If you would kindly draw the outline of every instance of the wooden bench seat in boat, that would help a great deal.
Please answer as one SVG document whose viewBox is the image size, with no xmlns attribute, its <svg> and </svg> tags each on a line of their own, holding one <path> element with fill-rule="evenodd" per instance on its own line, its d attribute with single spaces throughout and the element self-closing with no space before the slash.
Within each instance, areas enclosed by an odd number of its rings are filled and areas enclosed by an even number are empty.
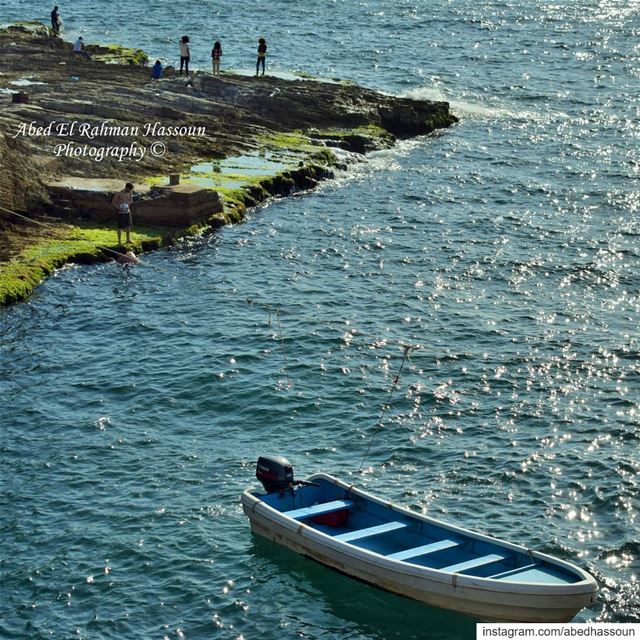
<svg viewBox="0 0 640 640">
<path fill-rule="evenodd" d="M 433 553 L 460 545 L 460 543 L 449 539 L 445 539 L 409 549 L 387 555 L 386 557 L 397 560 L 404 561 L 421 556 Z"/>
<path fill-rule="evenodd" d="M 490 554 L 475 558 L 438 569 L 441 571 L 453 573 L 459 573 L 504 560 L 507 556 L 498 554 Z"/>
<path fill-rule="evenodd" d="M 321 503 L 311 506 L 283 512 L 283 514 L 297 520 L 302 520 L 343 510 L 350 509 L 354 506 L 352 500 L 336 500 L 329 502 Z"/>
<path fill-rule="evenodd" d="M 405 523 L 395 521 L 390 522 L 375 526 L 348 532 L 334 536 L 335 539 L 344 542 L 349 542 L 401 529 L 407 526 Z"/>
<path fill-rule="evenodd" d="M 536 562 L 527 565 L 512 569 L 496 574 L 487 577 L 493 579 L 499 579 L 520 573 L 531 569 L 537 566 Z"/>
</svg>

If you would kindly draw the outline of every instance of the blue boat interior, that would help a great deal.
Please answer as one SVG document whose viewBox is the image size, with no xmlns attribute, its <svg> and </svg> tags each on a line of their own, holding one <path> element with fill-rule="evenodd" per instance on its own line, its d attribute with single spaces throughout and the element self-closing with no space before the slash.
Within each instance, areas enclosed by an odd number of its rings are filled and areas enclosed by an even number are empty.
<svg viewBox="0 0 640 640">
<path fill-rule="evenodd" d="M 395 511 L 389 507 L 357 495 L 324 479 L 314 479 L 315 486 L 301 486 L 283 493 L 255 494 L 265 503 L 286 515 L 343 542 L 395 560 L 448 572 L 509 582 L 547 584 L 571 584 L 581 581 L 581 576 L 567 569 L 535 558 L 527 553 L 511 549 L 496 542 L 480 540 L 466 534 Z"/>
</svg>

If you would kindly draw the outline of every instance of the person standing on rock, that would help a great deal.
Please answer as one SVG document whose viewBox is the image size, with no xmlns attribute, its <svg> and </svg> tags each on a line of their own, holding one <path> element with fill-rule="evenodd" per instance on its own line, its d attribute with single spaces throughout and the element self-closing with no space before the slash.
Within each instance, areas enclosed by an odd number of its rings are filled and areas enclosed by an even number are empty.
<svg viewBox="0 0 640 640">
<path fill-rule="evenodd" d="M 54 36 L 60 35 L 59 34 L 61 26 L 61 20 L 60 15 L 58 9 L 60 7 L 56 6 L 52 9 L 51 16 L 52 32 Z"/>
<path fill-rule="evenodd" d="M 182 76 L 183 67 L 185 69 L 185 74 L 188 78 L 189 74 L 190 49 L 189 46 L 189 37 L 185 35 L 186 36 L 182 36 L 180 44 L 180 76 Z"/>
<path fill-rule="evenodd" d="M 123 228 L 126 233 L 126 243 L 131 243 L 130 234 L 132 226 L 132 220 L 130 206 L 132 202 L 134 185 L 128 182 L 123 189 L 115 194 L 112 200 L 112 204 L 117 212 L 117 229 L 118 243 L 121 247 L 121 235 Z"/>
<path fill-rule="evenodd" d="M 211 52 L 212 64 L 212 71 L 213 75 L 220 75 L 220 61 L 222 53 L 221 44 L 219 41 L 216 41 Z"/>
<path fill-rule="evenodd" d="M 265 73 L 265 64 L 266 58 L 267 46 L 265 38 L 259 38 L 259 44 L 257 52 L 256 75 L 257 77 L 259 74 L 259 69 L 262 65 L 262 75 L 266 74 Z"/>
</svg>

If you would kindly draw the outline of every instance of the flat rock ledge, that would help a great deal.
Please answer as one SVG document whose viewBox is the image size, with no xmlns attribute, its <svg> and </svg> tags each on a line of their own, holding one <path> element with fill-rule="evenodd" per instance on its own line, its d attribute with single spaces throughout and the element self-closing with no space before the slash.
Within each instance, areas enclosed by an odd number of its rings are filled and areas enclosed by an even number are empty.
<svg viewBox="0 0 640 640">
<path fill-rule="evenodd" d="M 0 55 L 4 61 L 0 75 L 0 208 L 44 220 L 49 230 L 59 224 L 59 236 L 78 224 L 104 230 L 114 226 L 110 197 L 127 182 L 135 183 L 137 196 L 132 209 L 136 228 L 140 224 L 146 231 L 133 248 L 141 250 L 170 243 L 181 233 L 208 230 L 243 219 L 246 208 L 267 198 L 312 188 L 346 160 L 332 151 L 337 148 L 354 155 L 394 145 L 395 139 L 429 134 L 458 122 L 446 103 L 398 98 L 347 83 L 310 80 L 287 80 L 271 76 L 257 78 L 228 74 L 216 77 L 202 72 L 182 79 L 170 67 L 161 81 L 151 81 L 146 53 L 113 45 L 87 46 L 93 61 L 73 53 L 71 44 L 49 34 L 48 29 L 39 23 L 25 23 L 0 30 Z M 35 278 L 21 277 L 25 284 L 7 283 L 7 263 L 25 260 L 26 249 L 51 234 L 0 209 L 0 305 L 26 297 L 39 278 L 76 256 L 73 252 L 38 266 Z M 83 261 L 108 258 L 97 245 L 92 258 L 83 250 Z"/>
</svg>

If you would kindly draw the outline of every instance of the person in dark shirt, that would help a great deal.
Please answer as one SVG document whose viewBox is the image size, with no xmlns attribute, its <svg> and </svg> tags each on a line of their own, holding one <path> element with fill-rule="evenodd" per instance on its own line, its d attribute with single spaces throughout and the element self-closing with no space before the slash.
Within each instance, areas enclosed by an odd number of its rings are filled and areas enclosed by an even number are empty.
<svg viewBox="0 0 640 640">
<path fill-rule="evenodd" d="M 212 71 L 213 75 L 220 75 L 220 61 L 222 53 L 221 44 L 219 41 L 216 41 L 211 52 L 212 64 Z"/>
<path fill-rule="evenodd" d="M 161 79 L 163 70 L 162 65 L 160 60 L 157 60 L 152 68 L 152 79 Z"/>
<path fill-rule="evenodd" d="M 266 74 L 265 73 L 265 64 L 267 48 L 266 40 L 264 38 L 260 38 L 257 52 L 256 77 L 259 73 L 259 69 L 262 65 L 262 75 Z"/>
<path fill-rule="evenodd" d="M 58 11 L 58 6 L 55 6 L 52 11 L 51 14 L 52 33 L 56 36 L 59 34 L 61 23 L 60 15 Z"/>
</svg>

